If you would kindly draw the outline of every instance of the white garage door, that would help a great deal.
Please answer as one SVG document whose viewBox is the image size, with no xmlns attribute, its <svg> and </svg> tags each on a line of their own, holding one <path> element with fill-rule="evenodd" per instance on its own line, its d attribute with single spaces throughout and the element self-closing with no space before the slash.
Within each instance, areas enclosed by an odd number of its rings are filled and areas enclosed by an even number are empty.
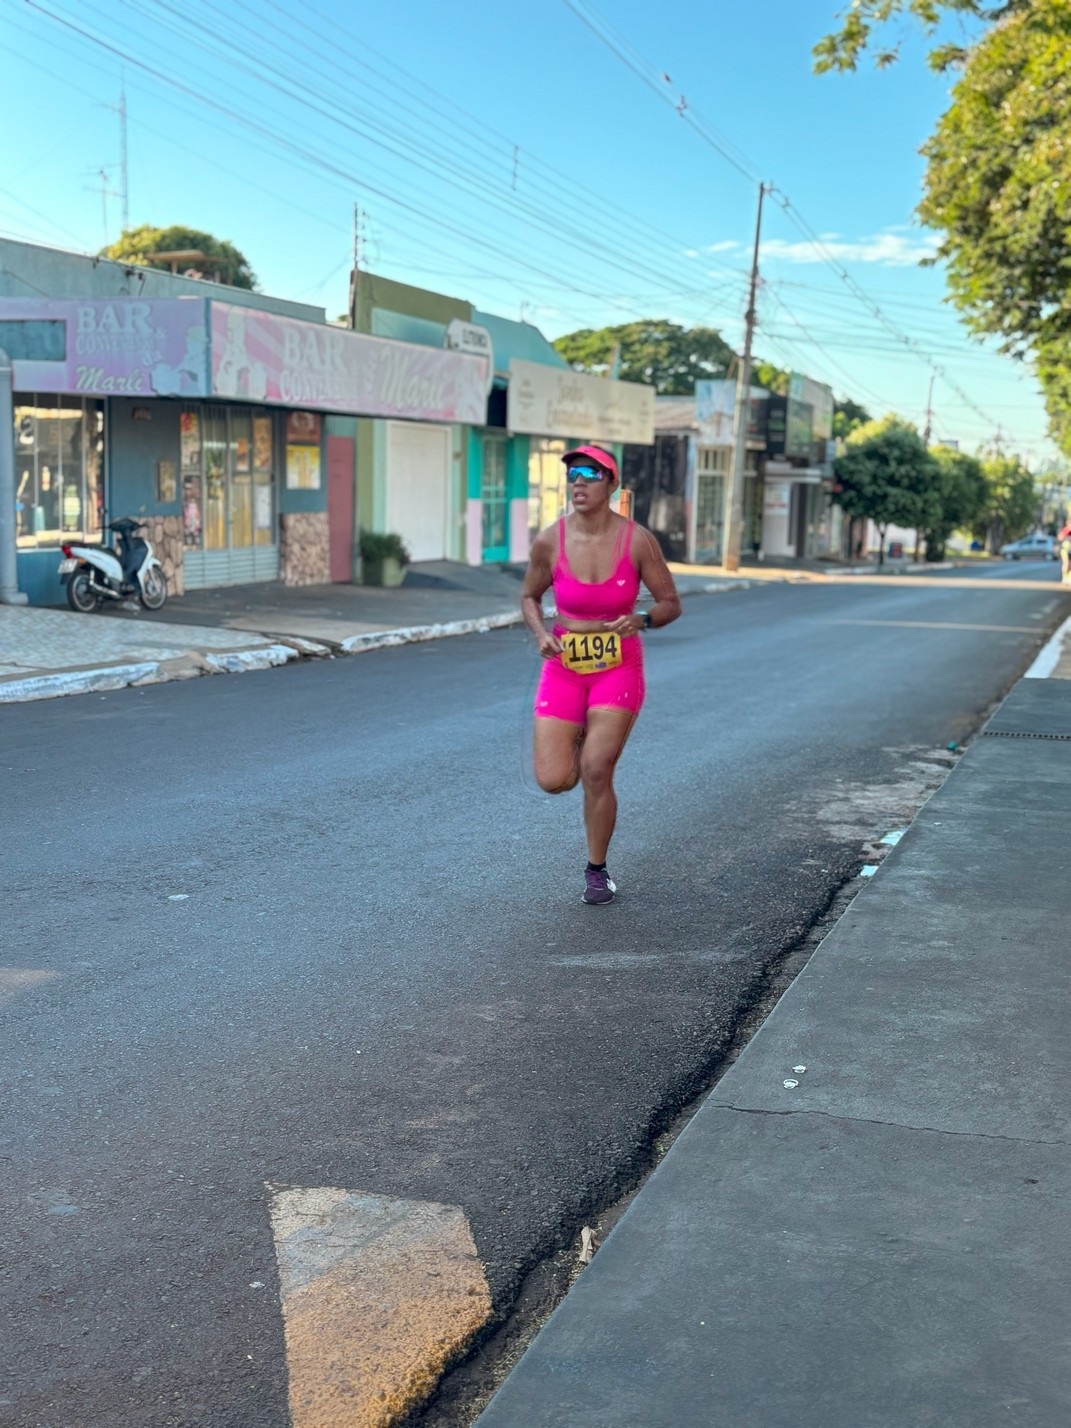
<svg viewBox="0 0 1071 1428">
<path fill-rule="evenodd" d="M 444 559 L 448 553 L 448 525 L 450 450 L 450 431 L 448 427 L 393 422 L 388 424 L 387 497 L 387 529 L 403 536 L 414 561 Z"/>
</svg>

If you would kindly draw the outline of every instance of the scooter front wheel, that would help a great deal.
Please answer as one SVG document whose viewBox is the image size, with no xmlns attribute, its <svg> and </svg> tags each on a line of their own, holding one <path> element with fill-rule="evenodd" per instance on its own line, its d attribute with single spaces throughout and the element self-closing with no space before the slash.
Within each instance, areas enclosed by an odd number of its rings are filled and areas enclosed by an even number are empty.
<svg viewBox="0 0 1071 1428">
<path fill-rule="evenodd" d="M 146 572 L 141 584 L 140 598 L 141 602 L 146 609 L 152 611 L 160 610 L 167 599 L 167 588 L 166 579 L 161 569 L 154 567 Z"/>
<path fill-rule="evenodd" d="M 71 575 L 67 583 L 66 593 L 68 602 L 72 610 L 78 613 L 93 613 L 99 608 L 100 599 L 92 589 L 89 576 L 83 569 Z"/>
</svg>

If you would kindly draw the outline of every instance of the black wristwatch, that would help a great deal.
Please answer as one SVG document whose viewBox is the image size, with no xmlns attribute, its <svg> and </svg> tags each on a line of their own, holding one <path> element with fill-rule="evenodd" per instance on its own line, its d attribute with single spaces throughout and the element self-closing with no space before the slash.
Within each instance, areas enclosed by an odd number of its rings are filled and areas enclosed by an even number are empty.
<svg viewBox="0 0 1071 1428">
<path fill-rule="evenodd" d="M 651 629 L 653 624 L 651 615 L 649 611 L 640 612 L 644 623 L 643 627 L 645 631 Z"/>
</svg>

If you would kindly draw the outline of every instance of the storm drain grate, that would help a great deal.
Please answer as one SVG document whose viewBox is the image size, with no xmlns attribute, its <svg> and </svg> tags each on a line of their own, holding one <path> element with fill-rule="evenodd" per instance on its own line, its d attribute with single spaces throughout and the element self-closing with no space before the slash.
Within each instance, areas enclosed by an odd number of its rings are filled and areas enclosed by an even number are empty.
<svg viewBox="0 0 1071 1428">
<path fill-rule="evenodd" d="M 1071 733 L 1047 733 L 1005 730 L 984 730 L 984 735 L 988 737 L 995 737 L 1067 741 L 1071 741 Z"/>
</svg>

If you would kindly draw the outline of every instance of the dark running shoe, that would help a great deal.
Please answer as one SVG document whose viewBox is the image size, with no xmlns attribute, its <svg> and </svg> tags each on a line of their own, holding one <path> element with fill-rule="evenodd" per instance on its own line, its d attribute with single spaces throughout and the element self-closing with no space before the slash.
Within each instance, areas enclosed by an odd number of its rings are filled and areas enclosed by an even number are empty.
<svg viewBox="0 0 1071 1428">
<path fill-rule="evenodd" d="M 616 891 L 616 886 L 606 872 L 595 871 L 590 869 L 585 871 L 586 885 L 582 900 L 585 904 L 594 905 L 606 904 L 613 901 Z"/>
</svg>

